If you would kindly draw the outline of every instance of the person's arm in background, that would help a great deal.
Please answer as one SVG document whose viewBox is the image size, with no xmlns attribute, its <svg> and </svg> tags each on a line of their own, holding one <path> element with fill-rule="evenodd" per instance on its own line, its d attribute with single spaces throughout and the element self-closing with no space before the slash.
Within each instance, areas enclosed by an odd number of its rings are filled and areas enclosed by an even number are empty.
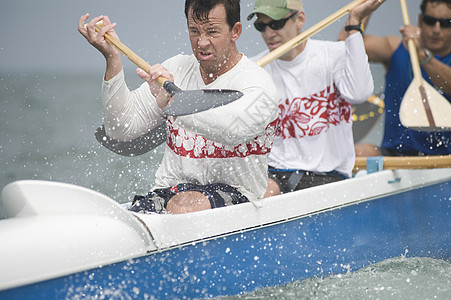
<svg viewBox="0 0 451 300">
<path fill-rule="evenodd" d="M 351 11 L 345 26 L 352 26 L 356 27 L 346 31 L 343 29 L 339 36 L 340 39 L 345 41 L 345 55 L 344 64 L 339 62 L 338 68 L 334 75 L 335 81 L 341 93 L 349 103 L 354 104 L 363 102 L 370 96 L 373 91 L 374 87 L 372 76 L 369 65 L 365 47 L 362 37 L 363 32 L 361 29 L 363 25 L 367 24 L 369 16 L 372 12 L 379 8 L 382 2 L 381 0 L 368 0 Z"/>
<path fill-rule="evenodd" d="M 364 32 L 362 34 L 364 42 L 366 53 L 367 53 L 369 62 L 382 63 L 387 70 L 390 63 L 391 57 L 403 39 L 395 36 L 383 36 L 369 35 Z M 343 41 L 353 32 L 346 32 L 343 27 L 339 35 L 338 40 Z M 362 19 L 362 25 L 365 30 L 369 24 L 370 14 Z M 349 19 L 345 26 L 351 21 Z"/>
</svg>

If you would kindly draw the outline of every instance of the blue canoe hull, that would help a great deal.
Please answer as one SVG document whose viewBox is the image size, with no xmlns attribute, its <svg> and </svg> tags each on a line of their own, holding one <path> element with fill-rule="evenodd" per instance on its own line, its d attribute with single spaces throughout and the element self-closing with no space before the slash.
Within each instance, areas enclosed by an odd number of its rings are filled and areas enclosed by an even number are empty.
<svg viewBox="0 0 451 300">
<path fill-rule="evenodd" d="M 262 287 L 280 285 L 314 276 L 322 276 L 352 271 L 389 258 L 402 256 L 447 259 L 451 258 L 451 180 L 443 182 L 328 210 L 264 226 L 188 244 L 168 250 L 150 253 L 148 255 L 54 279 L 7 290 L 0 291 L 0 299 L 43 299 L 112 296 L 139 298 L 154 297 L 158 299 L 171 298 L 200 298 L 240 294 L 253 291 Z"/>
</svg>

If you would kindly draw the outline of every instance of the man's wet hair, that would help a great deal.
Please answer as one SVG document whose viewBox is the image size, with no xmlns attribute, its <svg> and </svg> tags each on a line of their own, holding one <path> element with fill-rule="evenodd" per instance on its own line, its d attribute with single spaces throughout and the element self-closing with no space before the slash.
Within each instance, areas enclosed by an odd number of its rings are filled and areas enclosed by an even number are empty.
<svg viewBox="0 0 451 300">
<path fill-rule="evenodd" d="M 204 21 L 208 20 L 208 16 L 211 10 L 218 5 L 224 5 L 226 12 L 226 20 L 231 30 L 235 24 L 240 21 L 240 0 L 186 0 L 185 5 L 185 15 L 188 21 L 188 15 L 191 8 L 192 8 L 194 18 L 199 20 Z"/>
<path fill-rule="evenodd" d="M 425 13 L 427 3 L 443 3 L 447 4 L 450 9 L 451 7 L 451 0 L 423 0 L 420 6 L 420 9 L 423 14 Z"/>
</svg>

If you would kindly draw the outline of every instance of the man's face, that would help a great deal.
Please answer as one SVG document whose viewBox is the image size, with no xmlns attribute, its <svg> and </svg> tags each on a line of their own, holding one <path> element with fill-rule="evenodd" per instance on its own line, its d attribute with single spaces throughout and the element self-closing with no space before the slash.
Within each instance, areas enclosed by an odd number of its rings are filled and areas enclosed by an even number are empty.
<svg viewBox="0 0 451 300">
<path fill-rule="evenodd" d="M 422 19 L 423 15 L 434 18 L 441 19 L 451 19 L 451 9 L 447 4 L 434 2 L 435 3 L 428 3 L 425 10 L 424 14 L 419 16 L 419 27 L 421 28 L 423 44 L 432 51 L 437 53 L 441 56 L 445 56 L 451 52 L 451 27 L 446 28 L 440 25 L 438 21 L 431 25 L 428 24 Z"/>
<path fill-rule="evenodd" d="M 277 30 L 270 28 L 270 26 L 266 26 L 263 32 L 261 32 L 262 37 L 268 48 L 271 52 L 277 48 L 299 34 L 304 23 L 303 12 L 298 12 L 298 14 L 293 16 L 291 12 L 284 17 L 285 18 L 290 17 L 282 28 Z M 275 20 L 266 15 L 258 13 L 256 22 L 267 24 Z M 286 59 L 291 60 L 287 57 L 290 56 L 290 51 L 279 59 Z M 302 16 L 298 15 L 302 14 Z"/>
<path fill-rule="evenodd" d="M 216 5 L 210 12 L 208 16 L 208 20 L 199 20 L 194 18 L 191 9 L 188 16 L 188 28 L 190 41 L 193 52 L 200 64 L 201 72 L 205 75 L 214 78 L 224 73 L 228 70 L 227 63 L 231 58 L 232 52 L 235 46 L 235 42 L 238 36 L 234 30 L 236 23 L 232 31 L 226 21 L 226 11 L 224 5 Z"/>
</svg>

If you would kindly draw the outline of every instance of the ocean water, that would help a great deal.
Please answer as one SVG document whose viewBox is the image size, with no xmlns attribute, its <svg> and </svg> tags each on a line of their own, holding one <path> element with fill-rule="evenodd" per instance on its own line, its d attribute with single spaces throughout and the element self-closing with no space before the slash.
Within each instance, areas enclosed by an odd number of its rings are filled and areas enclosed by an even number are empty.
<svg viewBox="0 0 451 300">
<path fill-rule="evenodd" d="M 163 147 L 159 147 L 144 155 L 132 158 L 119 156 L 102 147 L 95 139 L 94 132 L 102 122 L 100 99 L 100 84 L 103 73 L 90 74 L 0 74 L 0 189 L 13 181 L 25 179 L 56 181 L 75 184 L 98 191 L 121 203 L 130 201 L 135 194 L 145 194 L 152 186 L 155 179 L 154 175 L 162 156 Z M 426 258 L 411 258 L 399 257 L 382 262 L 351 273 L 320 278 L 314 278 L 282 286 L 267 288 L 245 295 L 221 298 L 218 299 L 451 299 L 451 262 Z M 366 140 L 378 143 L 381 137 L 381 126 L 377 125 Z M 126 75 L 130 88 L 136 88 L 142 81 L 132 73 Z M 375 77 L 376 93 L 382 93 L 383 71 Z M 0 217 L 5 216 L 0 206 Z"/>
<path fill-rule="evenodd" d="M 447 261 L 427 258 L 407 258 L 402 256 L 395 258 L 389 259 L 346 274 L 339 274 L 327 277 L 315 277 L 281 286 L 264 288 L 255 292 L 243 295 L 217 298 L 222 300 L 257 299 L 311 300 L 362 299 L 378 299 L 382 300 L 389 299 L 405 300 L 418 299 L 424 300 L 429 299 L 451 299 L 451 261 Z"/>
<path fill-rule="evenodd" d="M 132 158 L 116 155 L 99 144 L 94 135 L 95 129 L 103 123 L 100 102 L 100 85 L 102 73 L 89 75 L 51 75 L 9 74 L 0 76 L 0 129 L 0 188 L 16 180 L 26 179 L 59 181 L 78 185 L 93 189 L 107 195 L 121 203 L 129 201 L 134 193 L 146 193 L 153 185 L 155 172 L 161 159 L 163 147 L 160 147 L 144 155 Z M 136 75 L 130 77 L 130 88 L 136 88 L 140 83 Z"/>
</svg>

